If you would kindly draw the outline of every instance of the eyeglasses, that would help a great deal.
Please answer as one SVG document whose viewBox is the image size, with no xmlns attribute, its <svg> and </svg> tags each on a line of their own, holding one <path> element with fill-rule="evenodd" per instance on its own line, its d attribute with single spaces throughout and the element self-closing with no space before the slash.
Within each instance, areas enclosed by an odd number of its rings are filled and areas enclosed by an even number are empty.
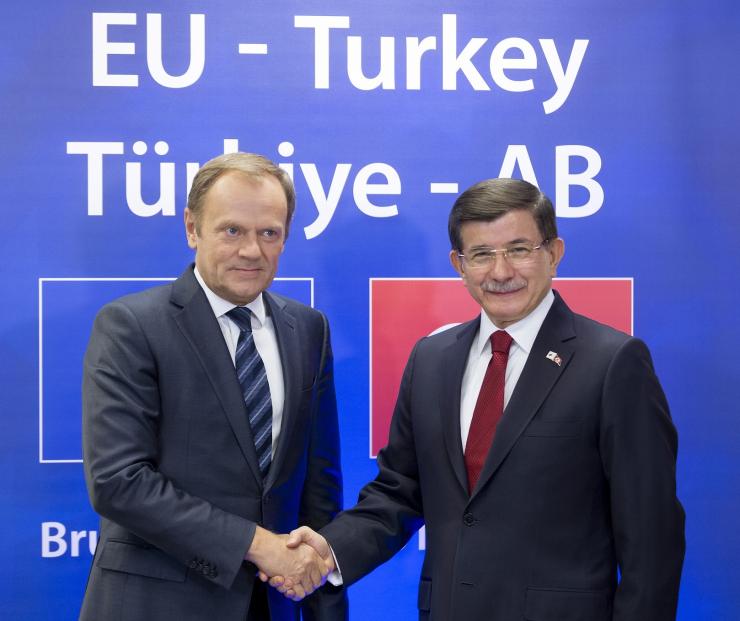
<svg viewBox="0 0 740 621">
<path fill-rule="evenodd" d="M 474 269 L 479 268 L 485 268 L 490 266 L 494 263 L 496 255 L 500 254 L 513 266 L 525 265 L 535 259 L 534 253 L 549 243 L 552 239 L 545 239 L 538 245 L 534 246 L 528 243 L 519 243 L 502 249 L 484 248 L 477 249 L 468 254 L 464 254 L 458 253 L 458 257 L 466 262 L 469 267 Z"/>
</svg>

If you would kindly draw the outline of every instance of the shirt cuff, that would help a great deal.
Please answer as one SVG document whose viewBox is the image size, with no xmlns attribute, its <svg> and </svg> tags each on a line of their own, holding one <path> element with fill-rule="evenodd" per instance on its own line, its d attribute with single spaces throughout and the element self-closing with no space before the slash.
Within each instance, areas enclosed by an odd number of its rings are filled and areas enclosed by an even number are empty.
<svg viewBox="0 0 740 621">
<path fill-rule="evenodd" d="M 331 546 L 329 546 L 334 562 L 335 568 L 327 577 L 328 582 L 334 586 L 343 586 L 343 579 L 341 575 L 341 571 L 335 554 Z"/>
</svg>

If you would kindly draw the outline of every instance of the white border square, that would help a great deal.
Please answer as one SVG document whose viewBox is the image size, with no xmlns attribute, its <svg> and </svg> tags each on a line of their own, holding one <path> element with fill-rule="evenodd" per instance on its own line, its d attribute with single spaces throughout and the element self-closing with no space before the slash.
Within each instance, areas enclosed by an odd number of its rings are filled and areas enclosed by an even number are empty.
<svg viewBox="0 0 740 621">
<path fill-rule="evenodd" d="M 38 459 L 40 464 L 83 463 L 83 459 L 45 459 L 43 441 L 43 283 L 48 282 L 141 282 L 163 283 L 175 281 L 177 277 L 38 277 L 38 376 L 39 380 L 38 391 L 39 408 L 38 429 L 38 436 L 39 448 Z M 276 277 L 273 281 L 308 281 L 310 285 L 310 306 L 314 308 L 314 296 L 315 290 L 313 277 Z"/>
</svg>

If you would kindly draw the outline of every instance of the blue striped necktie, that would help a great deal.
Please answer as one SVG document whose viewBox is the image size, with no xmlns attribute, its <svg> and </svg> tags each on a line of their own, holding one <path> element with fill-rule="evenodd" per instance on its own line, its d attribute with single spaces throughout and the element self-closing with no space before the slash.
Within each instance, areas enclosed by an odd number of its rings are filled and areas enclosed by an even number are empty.
<svg viewBox="0 0 740 621">
<path fill-rule="evenodd" d="M 251 327 L 251 311 L 245 307 L 235 307 L 226 314 L 236 323 L 240 330 L 235 357 L 235 364 L 237 375 L 246 406 L 259 464 L 260 471 L 264 479 L 270 466 L 272 443 L 272 408 L 270 391 L 264 364 L 255 345 Z"/>
</svg>

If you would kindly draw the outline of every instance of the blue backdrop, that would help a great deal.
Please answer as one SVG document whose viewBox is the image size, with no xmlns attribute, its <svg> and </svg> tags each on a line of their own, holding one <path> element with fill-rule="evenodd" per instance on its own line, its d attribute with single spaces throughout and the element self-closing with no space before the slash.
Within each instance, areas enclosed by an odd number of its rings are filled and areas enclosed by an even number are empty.
<svg viewBox="0 0 740 621">
<path fill-rule="evenodd" d="M 3 398 L 0 441 L 0 530 L 6 570 L 0 584 L 0 611 L 10 619 L 76 619 L 98 522 L 87 501 L 80 458 L 79 391 L 81 357 L 94 313 L 105 300 L 180 274 L 191 258 L 181 222 L 188 182 L 201 162 L 236 147 L 268 155 L 293 172 L 298 192 L 298 212 L 279 271 L 281 289 L 326 311 L 333 327 L 347 503 L 376 471 L 369 453 L 368 280 L 381 277 L 450 277 L 445 221 L 455 193 L 481 179 L 500 175 L 526 177 L 555 199 L 566 250 L 561 277 L 634 277 L 634 332 L 649 343 L 679 431 L 678 493 L 687 511 L 687 550 L 678 615 L 682 621 L 740 619 L 740 536 L 736 526 L 740 500 L 738 409 L 736 395 L 740 341 L 737 318 L 740 221 L 737 186 L 740 134 L 737 111 L 740 10 L 735 0 L 697 2 L 655 0 L 392 2 L 111 1 L 41 2 L 6 6 L 0 25 L 0 170 L 5 221 L 0 382 Z M 398 556 L 351 589 L 352 619 L 414 619 L 421 554 L 415 539 Z"/>
</svg>

